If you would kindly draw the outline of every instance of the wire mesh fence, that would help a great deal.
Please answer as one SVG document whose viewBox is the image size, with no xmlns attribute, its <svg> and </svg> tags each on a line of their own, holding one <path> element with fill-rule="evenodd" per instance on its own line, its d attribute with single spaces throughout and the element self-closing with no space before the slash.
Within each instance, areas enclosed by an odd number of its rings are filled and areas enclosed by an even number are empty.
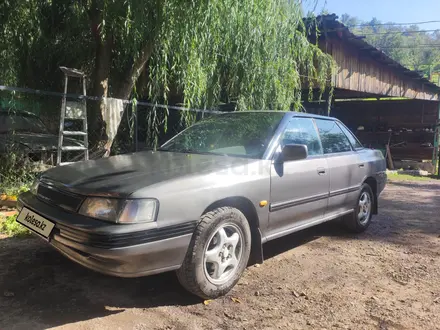
<svg viewBox="0 0 440 330">
<path fill-rule="evenodd" d="M 83 102 L 82 96 L 74 93 L 65 95 L 61 93 L 0 86 L 0 186 L 8 185 L 8 180 L 20 180 L 27 181 L 33 172 L 39 172 L 57 164 L 57 156 L 60 132 L 60 120 L 64 95 L 68 104 Z M 167 106 L 129 100 L 120 100 L 114 104 L 120 104 L 115 108 L 111 109 L 111 118 L 103 118 L 102 114 L 103 100 L 95 97 L 87 97 L 88 133 L 88 139 L 89 159 L 97 159 L 102 157 L 106 154 L 115 155 L 150 149 L 163 143 L 186 127 L 186 123 L 183 119 L 182 112 L 190 113 L 193 120 L 212 115 L 219 111 L 205 111 L 174 106 Z M 62 152 L 62 162 L 74 162 L 84 159 L 84 151 L 73 150 Z M 77 120 L 66 118 L 62 130 L 73 131 L 82 131 L 81 123 Z M 81 146 L 84 142 L 84 137 L 78 136 L 63 136 L 63 145 L 72 146 Z M 111 149 L 107 150 L 109 146 L 108 139 L 112 140 Z"/>
</svg>

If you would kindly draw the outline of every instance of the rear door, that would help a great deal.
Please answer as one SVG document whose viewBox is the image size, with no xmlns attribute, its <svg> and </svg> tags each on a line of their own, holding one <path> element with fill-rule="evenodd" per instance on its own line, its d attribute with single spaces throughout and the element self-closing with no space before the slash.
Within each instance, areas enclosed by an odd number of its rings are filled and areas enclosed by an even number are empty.
<svg viewBox="0 0 440 330">
<path fill-rule="evenodd" d="M 370 158 L 367 148 L 366 150 L 355 136 L 345 125 L 338 121 L 337 123 L 347 137 L 351 144 L 357 156 L 357 163 L 358 167 L 357 174 L 357 178 L 360 185 L 364 181 L 367 176 Z"/>
<path fill-rule="evenodd" d="M 292 117 L 281 136 L 278 153 L 284 144 L 302 144 L 307 146 L 309 155 L 307 159 L 294 161 L 288 161 L 281 164 L 272 163 L 271 172 L 271 190 L 270 221 L 268 238 L 272 239 L 285 234 L 291 229 L 322 219 L 327 207 L 329 184 L 328 168 L 326 158 L 323 153 L 321 143 L 313 119 L 304 117 Z"/>
<path fill-rule="evenodd" d="M 359 156 L 352 146 L 349 140 L 335 120 L 329 119 L 315 119 L 316 123 L 322 143 L 323 151 L 327 161 L 329 174 L 329 200 L 326 215 L 329 216 L 347 212 L 353 209 L 358 196 L 363 176 L 364 170 L 359 160 Z"/>
</svg>

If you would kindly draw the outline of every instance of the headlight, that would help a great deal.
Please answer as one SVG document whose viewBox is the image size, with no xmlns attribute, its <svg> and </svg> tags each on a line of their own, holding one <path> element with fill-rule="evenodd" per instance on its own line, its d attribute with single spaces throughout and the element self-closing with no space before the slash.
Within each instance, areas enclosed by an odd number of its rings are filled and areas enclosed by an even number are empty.
<svg viewBox="0 0 440 330">
<path fill-rule="evenodd" d="M 102 220 L 118 223 L 133 223 L 150 222 L 155 220 L 157 205 L 157 201 L 153 199 L 127 200 L 126 201 L 117 199 L 105 198 L 98 198 L 92 197 L 86 199 L 81 206 L 79 213 L 83 215 Z"/>
<path fill-rule="evenodd" d="M 40 182 L 38 178 L 36 179 L 35 179 L 30 188 L 30 192 L 35 195 L 37 195 L 37 194 L 39 183 Z"/>
<path fill-rule="evenodd" d="M 119 223 L 130 223 L 151 222 L 155 220 L 157 205 L 157 201 L 152 199 L 144 199 L 140 200 L 127 200 L 118 220 Z"/>
<path fill-rule="evenodd" d="M 98 198 L 87 198 L 81 206 L 79 213 L 83 215 L 102 220 L 108 221 L 117 222 L 117 218 L 119 214 L 121 200 L 116 199 Z"/>
</svg>

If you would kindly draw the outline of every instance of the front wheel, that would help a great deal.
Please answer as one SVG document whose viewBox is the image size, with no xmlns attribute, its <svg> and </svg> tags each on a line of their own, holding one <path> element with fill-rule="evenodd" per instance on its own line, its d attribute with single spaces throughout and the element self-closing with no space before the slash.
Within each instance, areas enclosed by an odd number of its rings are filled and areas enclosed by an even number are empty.
<svg viewBox="0 0 440 330">
<path fill-rule="evenodd" d="M 181 284 L 190 292 L 204 299 L 215 298 L 224 295 L 232 289 L 238 281 L 245 269 L 248 262 L 251 248 L 251 234 L 248 222 L 242 212 L 235 208 L 229 207 L 221 207 L 209 212 L 202 216 L 201 220 L 194 233 L 187 253 L 184 261 L 181 267 L 177 272 L 178 278 Z"/>
<path fill-rule="evenodd" d="M 360 233 L 365 231 L 370 225 L 373 213 L 374 200 L 374 196 L 371 188 L 368 184 L 364 183 L 362 186 L 361 191 L 357 200 L 357 203 L 352 214 L 347 215 L 344 219 L 346 225 L 349 230 L 356 233 Z"/>
</svg>

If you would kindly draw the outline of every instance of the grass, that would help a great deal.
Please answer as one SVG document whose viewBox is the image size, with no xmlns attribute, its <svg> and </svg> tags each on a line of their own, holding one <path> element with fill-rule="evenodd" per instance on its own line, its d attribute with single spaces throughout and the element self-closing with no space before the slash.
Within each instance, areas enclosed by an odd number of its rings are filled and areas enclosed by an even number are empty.
<svg viewBox="0 0 440 330">
<path fill-rule="evenodd" d="M 417 176 L 406 174 L 396 174 L 388 173 L 388 180 L 393 181 L 429 181 L 438 180 L 440 179 L 436 176 Z"/>
<path fill-rule="evenodd" d="M 2 217 L 0 215 L 0 233 L 12 237 L 23 237 L 27 236 L 31 233 L 28 229 L 17 222 L 16 221 L 16 215 L 12 215 L 14 216 Z"/>
</svg>

